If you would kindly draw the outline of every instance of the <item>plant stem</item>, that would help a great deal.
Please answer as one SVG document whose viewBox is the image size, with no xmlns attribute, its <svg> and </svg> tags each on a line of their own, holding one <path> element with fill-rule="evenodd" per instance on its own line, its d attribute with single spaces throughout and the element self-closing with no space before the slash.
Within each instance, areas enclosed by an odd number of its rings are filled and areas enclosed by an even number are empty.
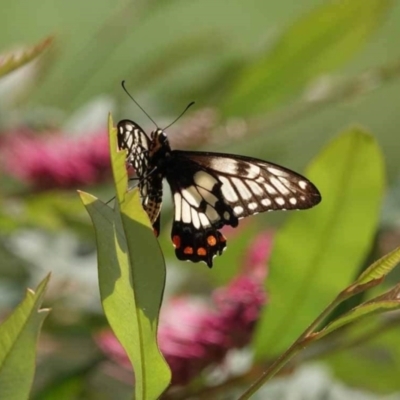
<svg viewBox="0 0 400 400">
<path fill-rule="evenodd" d="M 273 362 L 254 384 L 250 386 L 250 388 L 243 393 L 239 400 L 244 400 L 248 399 L 271 378 L 289 361 L 300 351 L 313 341 L 312 335 L 323 320 L 347 297 L 345 293 L 341 292 L 321 313 L 305 330 L 287 350 Z"/>
</svg>

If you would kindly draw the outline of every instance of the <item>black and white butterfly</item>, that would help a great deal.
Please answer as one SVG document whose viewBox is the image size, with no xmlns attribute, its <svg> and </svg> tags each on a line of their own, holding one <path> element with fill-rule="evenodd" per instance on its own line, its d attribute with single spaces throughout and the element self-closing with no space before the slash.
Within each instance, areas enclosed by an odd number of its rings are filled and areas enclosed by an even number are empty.
<svg viewBox="0 0 400 400">
<path fill-rule="evenodd" d="M 211 268 L 214 256 L 221 255 L 226 245 L 226 239 L 219 230 L 226 224 L 236 228 L 239 219 L 265 211 L 303 209 L 311 208 L 322 200 L 317 188 L 306 178 L 284 167 L 254 158 L 243 156 L 219 153 L 171 150 L 165 131 L 158 128 L 152 132 L 149 138 L 139 125 L 129 120 L 122 120 L 117 125 L 118 147 L 127 150 L 127 163 L 133 167 L 136 173 L 143 206 L 148 215 L 157 237 L 160 229 L 160 214 L 162 203 L 162 180 L 166 179 L 171 189 L 174 203 L 174 217 L 171 236 L 177 258 L 194 262 L 204 261 Z"/>
<path fill-rule="evenodd" d="M 142 128 L 131 120 L 123 120 L 118 123 L 118 148 L 127 150 L 127 161 L 135 170 L 138 178 L 143 207 L 146 210 L 157 236 L 160 228 L 160 213 L 162 202 L 162 180 L 166 179 L 172 191 L 175 210 L 171 236 L 178 260 L 203 261 L 211 268 L 214 256 L 221 254 L 226 245 L 226 239 L 219 230 L 226 224 L 236 228 L 239 219 L 261 212 L 275 210 L 307 209 L 319 203 L 321 199 L 318 189 L 306 178 L 292 171 L 277 165 L 257 159 L 243 156 L 218 153 L 171 150 L 166 133 L 158 128 L 148 137 Z"/>
</svg>

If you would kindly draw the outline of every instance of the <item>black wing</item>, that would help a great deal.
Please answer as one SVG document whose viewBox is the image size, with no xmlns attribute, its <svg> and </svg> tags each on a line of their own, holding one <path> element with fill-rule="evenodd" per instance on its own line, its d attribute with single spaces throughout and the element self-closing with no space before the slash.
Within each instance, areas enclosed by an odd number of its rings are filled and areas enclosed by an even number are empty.
<svg viewBox="0 0 400 400">
<path fill-rule="evenodd" d="M 319 191 L 308 179 L 286 168 L 257 159 L 241 156 L 217 153 L 173 151 L 166 177 L 173 193 L 175 208 L 175 216 L 171 235 L 177 257 L 182 260 L 205 261 L 210 268 L 215 255 L 221 254 L 226 245 L 226 240 L 219 231 L 224 225 L 236 226 L 240 218 L 266 211 L 278 210 L 307 209 L 319 203 L 321 199 Z"/>
<path fill-rule="evenodd" d="M 139 188 L 142 200 L 143 207 L 147 213 L 157 237 L 160 229 L 160 214 L 162 203 L 162 178 L 156 175 L 149 174 L 149 166 L 150 156 L 149 152 L 151 141 L 142 128 L 134 122 L 129 120 L 121 120 L 117 126 L 117 137 L 119 149 L 126 149 L 127 153 L 126 162 L 133 167 L 139 180 Z"/>
<path fill-rule="evenodd" d="M 136 173 L 139 178 L 143 177 L 146 173 L 149 161 L 149 156 L 150 140 L 142 128 L 134 122 L 129 120 L 121 120 L 117 126 L 117 137 L 119 149 L 126 149 L 127 153 L 126 162 L 134 168 Z"/>
</svg>

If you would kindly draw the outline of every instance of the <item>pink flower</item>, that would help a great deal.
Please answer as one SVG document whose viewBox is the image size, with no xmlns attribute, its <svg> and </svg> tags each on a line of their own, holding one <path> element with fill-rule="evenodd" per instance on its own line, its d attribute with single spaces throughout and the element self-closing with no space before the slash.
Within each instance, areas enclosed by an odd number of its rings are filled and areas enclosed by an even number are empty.
<svg viewBox="0 0 400 400">
<path fill-rule="evenodd" d="M 258 236 L 249 252 L 247 260 L 257 261 L 254 275 L 250 265 L 246 265 L 246 275 L 241 275 L 226 286 L 215 290 L 212 294 L 210 303 L 189 296 L 176 298 L 162 308 L 158 334 L 159 346 L 172 371 L 172 384 L 184 385 L 197 376 L 208 366 L 222 362 L 230 349 L 243 347 L 250 343 L 261 309 L 266 301 L 266 297 L 260 272 L 262 263 L 265 275 L 267 258 L 269 254 L 271 234 Z M 103 351 L 116 361 L 124 366 L 130 366 L 129 362 L 121 346 L 113 334 L 109 330 L 99 333 L 95 338 Z"/>
<path fill-rule="evenodd" d="M 68 188 L 78 188 L 83 185 L 89 185 L 101 182 L 110 176 L 110 166 L 108 144 L 108 137 L 106 132 L 90 134 L 82 138 L 70 138 L 58 133 L 47 134 L 39 136 L 28 129 L 8 134 L 1 142 L 0 149 L 0 155 L 3 161 L 3 170 L 13 177 L 23 181 L 37 189 Z"/>
<path fill-rule="evenodd" d="M 272 250 L 273 242 L 273 231 L 265 231 L 256 236 L 249 248 L 244 260 L 242 267 L 242 273 L 246 275 L 252 274 L 253 278 L 262 281 L 266 279 L 267 273 L 267 269 L 264 267 L 269 259 Z"/>
</svg>

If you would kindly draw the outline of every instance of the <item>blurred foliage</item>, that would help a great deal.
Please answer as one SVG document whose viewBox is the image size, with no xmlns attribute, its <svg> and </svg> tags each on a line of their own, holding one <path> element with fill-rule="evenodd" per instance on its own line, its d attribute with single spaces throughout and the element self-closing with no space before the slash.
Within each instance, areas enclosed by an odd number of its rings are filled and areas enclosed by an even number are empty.
<svg viewBox="0 0 400 400">
<path fill-rule="evenodd" d="M 400 211 L 397 199 L 400 165 L 398 142 L 400 79 L 398 39 L 400 32 L 400 3 L 386 0 L 315 0 L 267 2 L 259 0 L 225 2 L 212 0 L 150 2 L 129 0 L 88 2 L 49 0 L 39 3 L 16 0 L 3 7 L 0 28 L 0 55 L 10 54 L 7 72 L 45 50 L 41 57 L 0 79 L 0 148 L 3 135 L 16 135 L 27 127 L 41 132 L 58 131 L 77 138 L 105 125 L 104 103 L 117 118 L 131 118 L 147 129 L 152 125 L 119 87 L 124 78 L 133 95 L 160 126 L 173 120 L 189 101 L 195 100 L 199 110 L 209 107 L 221 116 L 205 137 L 190 136 L 182 141 L 197 148 L 244 154 L 269 160 L 300 171 L 329 142 L 343 147 L 327 155 L 321 168 L 307 170 L 324 194 L 320 207 L 291 217 L 278 234 L 267 286 L 270 300 L 260 327 L 255 349 L 266 358 L 277 354 L 362 267 L 375 235 L 379 241 L 387 229 L 398 231 Z M 2 295 L 1 314 L 7 314 L 32 279 L 35 284 L 44 271 L 54 271 L 48 290 L 48 301 L 57 311 L 46 324 L 41 344 L 35 393 L 41 398 L 63 395 L 66 399 L 86 398 L 111 399 L 117 393 L 129 398 L 130 389 L 122 368 L 105 363 L 94 354 L 91 332 L 107 324 L 100 312 L 95 266 L 93 231 L 74 190 L 34 191 L 28 184 L 13 180 L 2 172 L 0 200 L 3 208 L 0 213 L 1 245 L 0 284 Z M 216 260 L 214 270 L 209 271 L 202 265 L 182 263 L 175 259 L 169 237 L 172 204 L 165 193 L 161 244 L 168 266 L 167 284 L 178 292 L 203 291 L 229 280 L 242 266 L 245 249 L 259 230 L 282 225 L 283 214 L 253 217 L 250 223 L 228 234 L 228 250 Z M 337 376 L 350 384 L 380 392 L 400 391 L 397 375 L 400 362 L 398 329 L 396 325 L 358 346 L 325 357 Z M 179 147 L 179 138 L 185 135 L 192 110 L 168 130 Z M 89 189 L 106 202 L 114 196 L 113 188 L 105 182 Z M 389 196 L 383 211 L 384 221 L 379 219 L 380 200 L 384 189 L 383 169 L 387 170 Z M 363 322 L 354 329 L 344 329 L 340 340 L 346 341 L 355 330 L 365 330 Z M 53 36 L 51 47 L 43 38 Z M 346 128 L 347 136 L 335 137 Z M 364 131 L 373 131 L 375 140 Z"/>
<path fill-rule="evenodd" d="M 43 53 L 50 45 L 52 41 L 52 38 L 48 38 L 43 41 L 35 46 L 31 48 L 20 51 L 16 51 L 9 54 L 1 55 L 0 58 L 0 77 L 5 75 L 30 62 L 37 57 Z"/>
<path fill-rule="evenodd" d="M 49 274 L 39 285 L 35 293 L 28 288 L 25 298 L 14 311 L 0 326 L 0 397 L 5 399 L 16 400 L 28 398 L 33 380 L 35 369 L 35 360 L 36 346 L 40 330 L 43 322 L 50 309 L 41 309 L 44 295 L 50 276 Z"/>
<path fill-rule="evenodd" d="M 244 115 L 264 112 L 300 91 L 309 80 L 318 75 L 327 73 L 340 66 L 363 45 L 382 18 L 382 14 L 389 8 L 391 1 L 374 0 L 361 2 L 348 0 L 337 2 L 328 2 L 297 22 L 282 35 L 272 50 L 267 55 L 244 70 L 233 84 L 231 92 L 228 96 L 226 109 L 229 114 Z"/>
<path fill-rule="evenodd" d="M 385 178 L 382 155 L 373 137 L 357 128 L 344 133 L 327 146 L 307 170 L 307 175 L 317 186 L 321 192 L 323 201 L 316 209 L 290 215 L 286 224 L 277 234 L 270 264 L 272 273 L 266 283 L 267 288 L 276 301 L 275 307 L 267 307 L 259 326 L 257 349 L 260 354 L 281 352 L 306 326 L 310 315 L 317 315 L 342 288 L 355 277 L 360 264 L 372 243 L 377 226 L 383 192 Z M 290 327 L 286 326 L 289 318 L 291 322 Z M 296 314 L 292 315 L 293 308 L 297 310 Z M 320 300 L 316 303 L 315 296 Z"/>
</svg>

